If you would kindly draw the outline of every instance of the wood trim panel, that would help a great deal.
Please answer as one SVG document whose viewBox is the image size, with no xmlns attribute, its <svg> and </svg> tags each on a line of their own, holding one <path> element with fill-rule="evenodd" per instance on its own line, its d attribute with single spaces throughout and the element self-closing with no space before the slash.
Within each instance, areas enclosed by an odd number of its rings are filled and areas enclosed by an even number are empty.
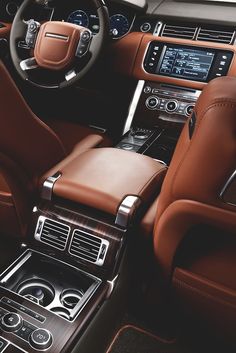
<svg viewBox="0 0 236 353">
<path fill-rule="evenodd" d="M 236 76 L 236 50 L 235 46 L 224 44 L 213 43 L 211 42 L 195 41 L 180 39 L 171 38 L 154 36 L 150 34 L 144 35 L 141 39 L 139 33 L 137 33 L 136 41 L 141 41 L 137 55 L 133 71 L 133 76 L 137 79 L 142 80 L 146 80 L 162 82 L 164 83 L 178 85 L 196 89 L 203 89 L 207 83 L 199 82 L 188 80 L 180 79 L 158 75 L 150 74 L 145 71 L 143 67 L 143 63 L 145 58 L 148 46 L 151 41 L 158 41 L 162 43 L 166 43 L 182 45 L 187 45 L 197 47 L 202 47 L 216 49 L 225 50 L 229 50 L 234 53 L 234 55 L 229 71 L 228 76 Z"/>
<path fill-rule="evenodd" d="M 38 248 L 44 253 L 49 251 L 50 253 L 54 252 L 56 257 L 79 268 L 100 278 L 112 280 L 114 276 L 116 267 L 120 259 L 119 255 L 126 238 L 126 231 L 118 228 L 104 220 L 99 220 L 91 216 L 88 216 L 77 209 L 69 209 L 61 205 L 54 205 L 50 203 L 44 202 L 38 206 L 37 212 L 33 214 L 33 220 L 30 235 L 31 238 L 34 233 L 39 216 L 43 216 L 62 223 L 68 224 L 70 226 L 71 230 L 65 251 L 59 251 L 52 247 L 44 243 L 36 241 L 33 242 L 32 246 Z M 69 254 L 69 249 L 73 233 L 76 228 L 87 232 L 90 234 L 109 241 L 109 246 L 103 266 L 98 266 L 92 263 L 84 261 Z"/>
</svg>

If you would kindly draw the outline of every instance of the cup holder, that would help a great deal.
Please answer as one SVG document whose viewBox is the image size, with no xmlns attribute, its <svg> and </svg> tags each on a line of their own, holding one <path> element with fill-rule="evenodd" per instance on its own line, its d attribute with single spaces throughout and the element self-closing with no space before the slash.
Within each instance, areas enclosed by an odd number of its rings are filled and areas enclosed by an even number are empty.
<svg viewBox="0 0 236 353">
<path fill-rule="evenodd" d="M 70 313 L 67 309 L 59 307 L 54 307 L 50 309 L 50 310 L 59 316 L 64 318 L 68 320 L 70 320 Z"/>
<path fill-rule="evenodd" d="M 53 301 L 55 296 L 55 292 L 52 286 L 47 282 L 43 280 L 37 279 L 33 279 L 35 280 L 27 280 L 20 284 L 17 290 L 17 293 L 36 303 L 46 307 Z"/>
<path fill-rule="evenodd" d="M 85 293 L 81 290 L 70 289 L 66 289 L 61 293 L 60 298 L 61 303 L 65 308 L 72 309 L 75 307 L 82 298 L 84 294 Z"/>
</svg>

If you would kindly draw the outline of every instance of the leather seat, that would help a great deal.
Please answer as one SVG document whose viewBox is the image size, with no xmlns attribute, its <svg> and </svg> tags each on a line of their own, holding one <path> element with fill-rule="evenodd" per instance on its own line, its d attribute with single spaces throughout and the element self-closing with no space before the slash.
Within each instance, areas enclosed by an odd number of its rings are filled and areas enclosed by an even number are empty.
<svg viewBox="0 0 236 353">
<path fill-rule="evenodd" d="M 222 191 L 235 170 L 236 142 L 236 77 L 223 77 L 212 81 L 206 86 L 197 103 L 192 116 L 185 125 L 179 140 L 159 197 L 158 208 L 154 233 L 154 250 L 157 261 L 167 288 L 174 288 L 174 293 L 178 299 L 177 307 L 191 314 L 191 321 L 187 320 L 187 325 L 199 318 L 201 324 L 206 323 L 210 329 L 216 333 L 220 340 L 225 338 L 235 345 L 236 303 L 236 284 L 234 271 L 236 264 L 236 243 L 235 238 L 236 216 L 236 195 L 232 188 L 229 202 L 221 195 Z M 210 241 L 208 240 L 209 226 L 214 228 Z M 194 229 L 201 226 L 201 230 L 193 234 Z M 215 237 L 218 231 L 221 236 Z M 202 243 L 198 243 L 201 237 Z"/>
<path fill-rule="evenodd" d="M 0 121 L 1 125 L 0 130 L 0 227 L 1 233 L 16 235 L 26 235 L 27 229 L 28 221 L 37 197 L 38 183 L 41 176 L 59 162 L 73 154 L 79 154 L 90 148 L 109 145 L 109 139 L 96 131 L 96 130 L 70 123 L 63 122 L 52 122 L 50 127 L 43 122 L 32 112 L 19 91 L 4 65 L 0 61 L 0 76 L 1 80 L 0 89 Z"/>
</svg>

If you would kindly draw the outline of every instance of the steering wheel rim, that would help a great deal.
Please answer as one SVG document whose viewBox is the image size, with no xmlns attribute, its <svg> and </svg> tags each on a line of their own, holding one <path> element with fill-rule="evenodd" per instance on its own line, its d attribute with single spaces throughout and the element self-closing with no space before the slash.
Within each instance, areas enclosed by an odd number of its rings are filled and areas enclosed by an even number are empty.
<svg viewBox="0 0 236 353">
<path fill-rule="evenodd" d="M 21 64 L 22 60 L 19 55 L 18 50 L 18 43 L 24 38 L 25 38 L 28 26 L 27 22 L 24 21 L 24 15 L 29 6 L 33 4 L 36 0 L 25 0 L 20 7 L 13 21 L 12 26 L 10 37 L 10 52 L 14 67 L 22 79 L 28 82 L 37 87 L 44 88 L 63 88 L 70 87 L 78 83 L 78 81 L 82 79 L 94 65 L 102 53 L 106 43 L 109 37 L 109 19 L 108 10 L 103 0 L 89 0 L 92 2 L 96 9 L 99 20 L 99 31 L 96 35 L 92 36 L 91 43 L 89 49 L 90 58 L 83 68 L 78 72 L 73 77 L 68 80 L 65 80 L 57 84 L 44 84 L 36 82 L 30 78 L 30 74 L 28 74 L 28 71 L 23 71 L 20 64 Z"/>
</svg>

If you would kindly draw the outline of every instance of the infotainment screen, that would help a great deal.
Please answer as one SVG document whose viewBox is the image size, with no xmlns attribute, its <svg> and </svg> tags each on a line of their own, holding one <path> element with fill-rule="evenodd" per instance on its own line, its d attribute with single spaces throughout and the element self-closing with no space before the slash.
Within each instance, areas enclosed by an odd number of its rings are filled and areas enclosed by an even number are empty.
<svg viewBox="0 0 236 353">
<path fill-rule="evenodd" d="M 197 46 L 188 46 L 163 42 L 161 41 L 152 41 L 149 45 L 144 60 L 143 67 L 146 72 L 155 75 L 172 77 L 176 79 L 180 79 L 203 82 L 209 82 L 211 79 L 227 75 L 234 55 L 231 50 L 221 50 L 216 48 L 212 48 Z"/>
<path fill-rule="evenodd" d="M 190 79 L 196 81 L 207 81 L 208 76 L 211 69 L 212 65 L 215 55 L 215 51 L 210 50 L 206 49 L 202 50 L 201 49 L 177 47 L 168 45 L 164 47 L 161 58 L 157 67 L 156 72 L 158 74 L 176 77 L 186 79 Z"/>
</svg>

